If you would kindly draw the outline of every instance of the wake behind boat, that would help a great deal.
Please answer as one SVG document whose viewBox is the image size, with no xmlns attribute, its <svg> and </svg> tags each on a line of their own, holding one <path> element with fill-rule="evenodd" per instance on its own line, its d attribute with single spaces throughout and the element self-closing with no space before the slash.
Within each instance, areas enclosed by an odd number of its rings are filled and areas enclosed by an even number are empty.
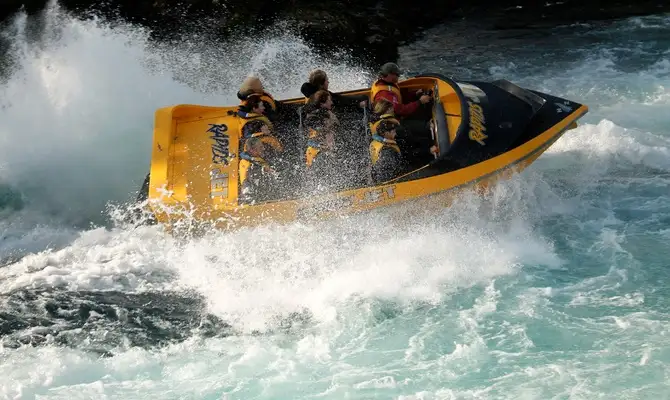
<svg viewBox="0 0 670 400">
<path fill-rule="evenodd" d="M 417 164 L 415 159 L 408 171 L 382 184 L 358 183 L 337 192 L 317 194 L 298 188 L 282 198 L 247 204 L 241 200 L 239 174 L 241 129 L 245 121 L 237 115 L 235 106 L 215 107 L 184 104 L 156 110 L 150 172 L 139 197 L 146 199 L 157 221 L 171 228 L 186 218 L 225 229 L 257 225 L 269 222 L 288 222 L 298 219 L 321 218 L 336 214 L 357 212 L 427 198 L 439 197 L 438 202 L 446 202 L 462 189 L 487 188 L 493 182 L 525 169 L 568 130 L 577 126 L 575 122 L 589 110 L 587 106 L 569 100 L 522 88 L 505 80 L 490 82 L 456 81 L 438 74 L 422 74 L 399 82 L 399 87 L 414 90 L 434 91 L 434 101 L 429 123 L 431 139 L 438 150 L 433 159 Z M 301 129 L 301 109 L 304 105 L 304 97 L 280 101 L 293 111 L 277 123 Z M 370 141 L 364 114 L 363 125 L 354 128 L 363 140 Z M 370 88 L 339 92 L 344 96 L 370 95 Z M 354 173 L 345 170 L 336 172 L 341 174 Z"/>
</svg>

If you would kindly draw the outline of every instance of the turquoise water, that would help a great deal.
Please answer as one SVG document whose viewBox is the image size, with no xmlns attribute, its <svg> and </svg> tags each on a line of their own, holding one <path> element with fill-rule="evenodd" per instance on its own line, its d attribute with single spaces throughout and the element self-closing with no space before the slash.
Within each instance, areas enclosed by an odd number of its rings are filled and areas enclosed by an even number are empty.
<svg viewBox="0 0 670 400">
<path fill-rule="evenodd" d="M 635 18 L 603 25 L 563 27 L 552 31 L 491 33 L 466 26 L 441 27 L 428 32 L 423 39 L 402 49 L 402 65 L 413 70 L 440 69 L 468 79 L 501 78 L 588 104 L 591 112 L 521 175 L 501 184 L 486 198 L 466 195 L 455 205 L 431 215 L 404 207 L 312 225 L 271 226 L 225 234 L 213 232 L 190 241 L 163 234 L 159 227 L 87 226 L 87 222 L 107 221 L 106 201 L 125 201 L 140 184 L 149 161 L 151 112 L 162 105 L 180 102 L 214 104 L 234 101 L 235 82 L 251 70 L 260 71 L 278 97 L 298 95 L 299 84 L 310 69 L 325 64 L 336 90 L 363 85 L 371 72 L 340 58 L 319 61 L 304 43 L 290 35 L 254 42 L 238 58 L 191 43 L 171 50 L 147 42 L 145 34 L 133 27 L 110 28 L 60 17 L 55 10 L 50 13 L 52 26 L 37 48 L 20 33 L 25 21 L 18 20 L 13 33 L 16 71 L 1 88 L 0 147 L 2 198 L 14 199 L 0 213 L 0 320 L 0 397 L 12 398 L 375 399 L 669 399 L 670 323 L 668 272 L 670 265 L 670 44 L 666 16 Z M 42 108 L 41 119 L 31 113 L 37 104 Z M 97 161 L 82 171 L 82 161 Z"/>
</svg>

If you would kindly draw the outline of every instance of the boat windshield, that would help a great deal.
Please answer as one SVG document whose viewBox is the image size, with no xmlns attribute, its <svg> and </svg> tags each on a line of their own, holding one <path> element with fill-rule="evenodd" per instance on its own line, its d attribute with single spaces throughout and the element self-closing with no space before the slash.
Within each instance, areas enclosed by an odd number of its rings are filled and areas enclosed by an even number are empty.
<svg viewBox="0 0 670 400">
<path fill-rule="evenodd" d="M 431 129 L 434 140 L 439 150 L 439 154 L 436 158 L 445 154 L 446 154 L 449 149 L 449 132 L 445 110 L 439 96 L 437 84 L 434 90 L 434 96 L 435 100 L 433 108 L 433 114 L 431 122 Z"/>
</svg>

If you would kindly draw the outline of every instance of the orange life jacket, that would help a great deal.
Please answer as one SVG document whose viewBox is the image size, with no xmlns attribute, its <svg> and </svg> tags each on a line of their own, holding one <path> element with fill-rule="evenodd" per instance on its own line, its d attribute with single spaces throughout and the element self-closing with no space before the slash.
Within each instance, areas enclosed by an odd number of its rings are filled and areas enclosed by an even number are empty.
<svg viewBox="0 0 670 400">
<path fill-rule="evenodd" d="M 402 95 L 400 89 L 396 84 L 391 84 L 380 79 L 373 83 L 370 92 L 370 103 L 373 104 L 375 100 L 376 95 L 381 91 L 388 91 L 392 92 L 395 96 L 398 104 L 402 104 Z"/>
</svg>

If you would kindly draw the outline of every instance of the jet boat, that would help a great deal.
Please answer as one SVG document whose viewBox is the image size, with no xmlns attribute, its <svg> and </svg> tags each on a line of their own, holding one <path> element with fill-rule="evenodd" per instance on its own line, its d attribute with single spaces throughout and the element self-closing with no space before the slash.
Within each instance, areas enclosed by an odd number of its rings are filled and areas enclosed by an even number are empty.
<svg viewBox="0 0 670 400">
<path fill-rule="evenodd" d="M 471 81 L 455 81 L 440 74 L 421 74 L 399 82 L 400 89 L 433 91 L 434 99 L 426 130 L 438 152 L 389 181 L 378 184 L 359 182 L 335 192 L 321 193 L 298 189 L 284 197 L 258 203 L 241 201 L 238 168 L 241 130 L 245 120 L 236 114 L 237 106 L 222 107 L 181 104 L 158 109 L 155 118 L 150 171 L 140 192 L 139 200 L 145 200 L 157 222 L 173 228 L 187 220 L 189 225 L 204 224 L 222 229 L 233 229 L 272 222 L 281 223 L 358 212 L 426 199 L 447 205 L 459 191 L 486 188 L 499 179 L 503 179 L 526 168 L 567 131 L 577 126 L 576 121 L 587 113 L 588 107 L 573 101 L 520 87 L 506 80 L 489 82 Z M 283 108 L 293 110 L 275 124 L 300 128 L 304 97 L 281 100 Z M 366 120 L 369 110 L 361 108 L 357 134 L 369 142 L 370 134 Z M 346 96 L 370 95 L 370 87 L 337 93 Z M 337 173 L 347 174 L 346 169 Z"/>
</svg>

